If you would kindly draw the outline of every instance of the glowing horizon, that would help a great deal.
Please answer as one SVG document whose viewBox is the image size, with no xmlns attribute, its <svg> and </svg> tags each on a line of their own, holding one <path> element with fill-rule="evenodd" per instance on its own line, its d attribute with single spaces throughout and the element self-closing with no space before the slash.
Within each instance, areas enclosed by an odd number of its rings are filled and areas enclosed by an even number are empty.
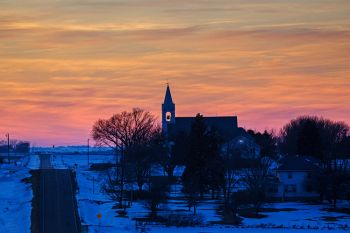
<svg viewBox="0 0 350 233">
<path fill-rule="evenodd" d="M 166 82 L 169 82 L 176 107 L 176 116 L 193 116 L 199 112 L 207 116 L 224 115 L 238 115 L 238 126 L 257 130 L 272 129 L 277 130 L 291 119 L 301 115 L 316 115 L 338 121 L 350 122 L 350 2 L 346 0 L 330 1 L 275 0 L 264 3 L 258 0 L 229 0 L 207 1 L 192 0 L 166 1 L 155 0 L 101 1 L 96 0 L 76 1 L 58 1 L 50 0 L 22 1 L 14 0 L 0 2 L 0 141 L 8 131 L 16 139 L 28 140 L 37 145 L 70 145 L 85 144 L 94 121 L 134 107 L 140 107 L 160 117 Z"/>
</svg>

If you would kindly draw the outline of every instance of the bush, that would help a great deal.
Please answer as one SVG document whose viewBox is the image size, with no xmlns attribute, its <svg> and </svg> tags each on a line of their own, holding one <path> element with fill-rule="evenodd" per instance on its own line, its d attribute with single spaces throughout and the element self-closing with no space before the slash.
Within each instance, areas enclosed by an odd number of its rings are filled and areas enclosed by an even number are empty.
<svg viewBox="0 0 350 233">
<path fill-rule="evenodd" d="M 231 194 L 230 203 L 230 208 L 234 214 L 238 213 L 240 208 L 249 206 L 251 202 L 249 193 L 246 191 L 239 191 Z"/>
<path fill-rule="evenodd" d="M 233 212 L 233 211 L 228 209 L 225 209 L 221 212 L 220 212 L 222 216 L 222 222 L 223 224 L 236 225 L 241 225 L 241 224 L 243 220 L 244 219 L 237 215 L 239 214 Z"/>
<path fill-rule="evenodd" d="M 204 216 L 200 214 L 195 215 L 191 214 L 177 213 L 171 212 L 164 216 L 162 216 L 166 219 L 165 224 L 168 226 L 194 226 L 203 225 L 204 223 Z"/>
<path fill-rule="evenodd" d="M 104 171 L 115 166 L 115 164 L 109 163 L 98 163 L 94 164 L 91 164 L 89 170 L 94 171 Z"/>
<path fill-rule="evenodd" d="M 152 214 L 155 215 L 157 214 L 158 207 L 162 204 L 167 202 L 169 187 L 168 182 L 161 179 L 157 179 L 153 178 L 155 179 L 151 179 L 149 192 L 147 192 L 145 204 L 145 207 L 150 210 L 151 210 Z"/>
</svg>

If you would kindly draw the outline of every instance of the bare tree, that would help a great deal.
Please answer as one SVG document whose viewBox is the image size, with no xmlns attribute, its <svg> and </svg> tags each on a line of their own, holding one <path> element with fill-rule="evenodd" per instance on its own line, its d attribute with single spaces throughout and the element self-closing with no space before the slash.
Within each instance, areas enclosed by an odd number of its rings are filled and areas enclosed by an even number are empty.
<svg viewBox="0 0 350 233">
<path fill-rule="evenodd" d="M 133 176 L 137 182 L 140 191 L 142 191 L 142 187 L 149 177 L 151 172 L 152 166 L 157 162 L 157 158 L 156 154 L 158 145 L 155 144 L 153 136 L 141 144 L 136 144 L 130 147 L 128 151 L 128 155 L 125 161 L 131 169 Z M 154 131 L 154 135 L 158 135 L 158 130 Z"/>
<path fill-rule="evenodd" d="M 193 212 L 195 216 L 197 212 L 197 208 L 200 198 L 200 186 L 199 184 L 200 180 L 198 175 L 194 175 L 191 179 L 189 179 L 185 182 L 183 182 L 183 191 L 186 195 L 187 204 L 190 212 L 192 207 L 193 207 Z"/>
<path fill-rule="evenodd" d="M 141 144 L 149 140 L 157 126 L 155 117 L 151 113 L 135 107 L 130 113 L 125 111 L 114 115 L 108 119 L 100 119 L 93 124 L 92 136 L 97 145 L 101 145 L 110 147 L 114 149 L 116 154 L 116 162 L 118 175 L 119 193 L 120 191 L 119 200 L 119 206 L 122 207 L 122 203 L 125 181 L 125 157 L 132 146 Z M 118 153 L 121 156 L 118 158 Z"/>
<path fill-rule="evenodd" d="M 245 184 L 247 193 L 249 196 L 250 201 L 254 208 L 256 216 L 258 216 L 260 210 L 263 205 L 267 200 L 267 193 L 269 185 L 272 183 L 272 178 L 270 173 L 270 169 L 272 160 L 266 157 L 264 158 L 255 160 L 250 168 L 244 168 L 243 173 L 242 182 Z"/>
<path fill-rule="evenodd" d="M 149 186 L 149 190 L 146 195 L 145 207 L 151 210 L 151 215 L 152 217 L 156 217 L 160 205 L 167 202 L 168 197 L 169 187 L 168 181 L 159 177 L 152 177 L 154 178 L 150 179 Z"/>
<path fill-rule="evenodd" d="M 158 135 L 157 140 L 158 150 L 157 157 L 159 165 L 162 167 L 167 174 L 170 181 L 174 181 L 174 171 L 177 165 L 184 164 L 185 162 L 185 157 L 187 152 L 188 142 L 188 135 L 182 132 L 170 139 L 166 136 L 161 133 Z"/>
<path fill-rule="evenodd" d="M 234 145 L 233 147 L 232 142 L 228 143 L 223 146 L 223 151 L 222 155 L 224 164 L 224 170 L 225 184 L 223 187 L 224 195 L 225 207 L 230 207 L 231 193 L 239 181 L 239 172 L 238 163 L 235 163 L 238 161 L 237 157 L 239 152 L 235 150 Z"/>
</svg>

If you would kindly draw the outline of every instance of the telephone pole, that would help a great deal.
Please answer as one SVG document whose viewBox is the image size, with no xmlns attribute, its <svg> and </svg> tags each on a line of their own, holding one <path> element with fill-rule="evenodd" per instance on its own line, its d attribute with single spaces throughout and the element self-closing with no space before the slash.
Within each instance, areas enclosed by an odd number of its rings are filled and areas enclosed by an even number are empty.
<svg viewBox="0 0 350 233">
<path fill-rule="evenodd" d="M 90 145 L 89 147 L 89 141 L 90 139 L 87 140 L 88 145 L 88 149 L 87 153 L 88 157 L 88 166 L 89 164 L 89 158 L 90 154 L 89 149 Z"/>
<path fill-rule="evenodd" d="M 8 147 L 7 149 L 8 159 L 8 163 L 10 163 L 10 144 L 9 133 L 6 134 Z"/>
</svg>

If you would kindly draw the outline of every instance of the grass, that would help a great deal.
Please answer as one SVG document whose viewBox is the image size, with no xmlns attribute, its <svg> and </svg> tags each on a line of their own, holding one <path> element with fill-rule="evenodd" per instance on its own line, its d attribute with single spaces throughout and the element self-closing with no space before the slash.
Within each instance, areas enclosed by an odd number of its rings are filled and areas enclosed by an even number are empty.
<svg viewBox="0 0 350 233">
<path fill-rule="evenodd" d="M 240 210 L 239 213 L 240 216 L 245 218 L 249 218 L 260 219 L 265 218 L 269 215 L 262 214 L 260 213 L 256 214 L 255 211 L 256 210 L 246 209 L 242 209 L 244 210 Z"/>
<path fill-rule="evenodd" d="M 337 218 L 339 217 L 328 216 L 324 216 L 321 218 L 325 221 L 330 222 L 336 222 L 339 220 Z"/>
<path fill-rule="evenodd" d="M 349 214 L 350 216 L 350 208 L 324 208 L 326 209 L 321 209 L 324 211 L 336 213 Z"/>
</svg>

